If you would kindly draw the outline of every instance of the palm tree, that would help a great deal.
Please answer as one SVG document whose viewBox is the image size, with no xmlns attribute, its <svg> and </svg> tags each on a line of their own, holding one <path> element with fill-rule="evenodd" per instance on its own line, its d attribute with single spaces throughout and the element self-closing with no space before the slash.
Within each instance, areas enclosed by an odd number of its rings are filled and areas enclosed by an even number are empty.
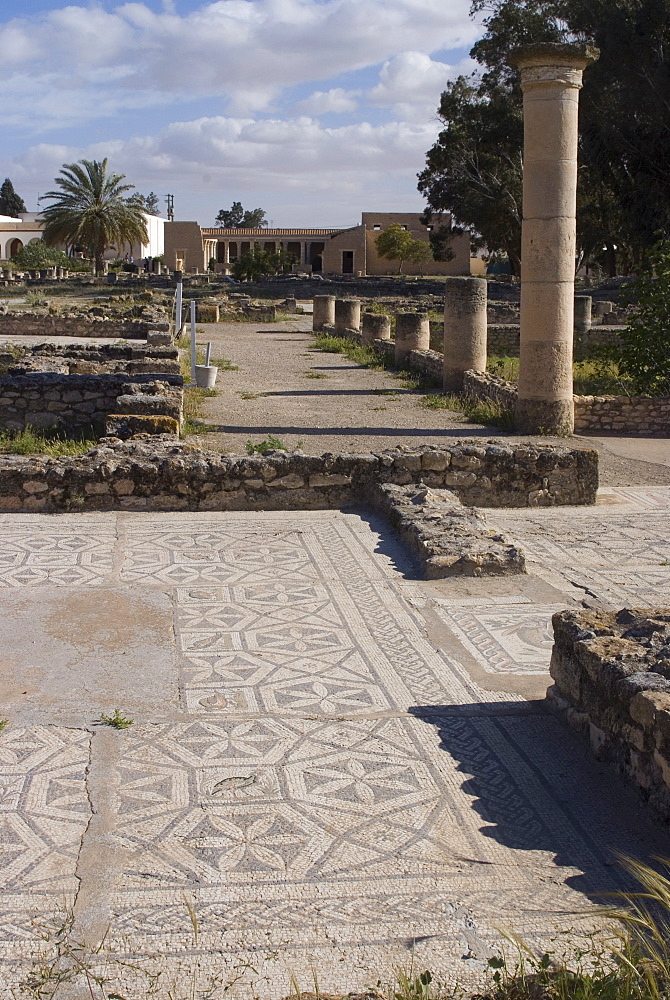
<svg viewBox="0 0 670 1000">
<path fill-rule="evenodd" d="M 65 164 L 55 182 L 61 190 L 48 192 L 44 197 L 55 201 L 42 211 L 43 239 L 49 245 L 63 243 L 69 247 L 81 246 L 94 261 L 96 275 L 104 271 L 104 254 L 109 246 L 121 247 L 126 243 L 132 246 L 135 241 L 145 245 L 149 240 L 142 208 L 136 201 L 124 197 L 125 193 L 133 189 L 135 185 L 123 184 L 125 176 L 107 172 L 108 161 L 106 157 L 102 162 L 82 160 L 74 164 Z"/>
</svg>

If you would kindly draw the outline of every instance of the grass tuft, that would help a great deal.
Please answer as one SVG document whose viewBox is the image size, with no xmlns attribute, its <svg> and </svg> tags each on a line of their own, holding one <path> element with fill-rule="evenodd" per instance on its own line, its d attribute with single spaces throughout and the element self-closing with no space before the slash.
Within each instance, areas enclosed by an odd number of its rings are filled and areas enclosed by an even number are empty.
<svg viewBox="0 0 670 1000">
<path fill-rule="evenodd" d="M 249 439 L 246 443 L 246 450 L 248 454 L 264 454 L 268 451 L 273 450 L 288 450 L 282 441 L 271 433 L 265 440 L 255 443 Z"/>
<path fill-rule="evenodd" d="M 374 369 L 380 369 L 384 367 L 382 360 L 371 348 L 355 344 L 347 338 L 327 335 L 317 337 L 312 347 L 320 351 L 345 355 L 359 365 Z"/>
<path fill-rule="evenodd" d="M 58 432 L 40 431 L 29 425 L 25 430 L 16 432 L 0 431 L 0 453 L 21 455 L 34 454 L 41 454 L 54 457 L 85 454 L 97 445 L 97 440 L 89 437 L 81 436 L 67 436 Z"/>
<path fill-rule="evenodd" d="M 437 394 L 427 394 L 421 400 L 421 405 L 431 409 L 446 409 L 464 414 L 468 422 L 500 427 L 511 431 L 514 427 L 514 415 L 513 411 L 492 400 L 481 400 L 475 397 L 461 396 L 450 394 L 445 395 Z"/>
<path fill-rule="evenodd" d="M 101 713 L 100 718 L 100 722 L 115 729 L 120 730 L 127 729 L 133 724 L 133 720 L 123 715 L 117 707 L 111 716 Z"/>
</svg>

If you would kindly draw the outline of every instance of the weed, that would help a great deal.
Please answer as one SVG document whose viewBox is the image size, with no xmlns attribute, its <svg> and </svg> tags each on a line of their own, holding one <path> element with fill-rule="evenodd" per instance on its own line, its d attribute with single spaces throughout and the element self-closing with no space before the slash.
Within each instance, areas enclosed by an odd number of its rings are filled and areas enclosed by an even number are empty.
<svg viewBox="0 0 670 1000">
<path fill-rule="evenodd" d="M 67 436 L 51 431 L 40 431 L 29 425 L 24 430 L 16 432 L 0 431 L 0 452 L 11 454 L 43 454 L 53 457 L 84 454 L 92 449 L 97 444 L 97 440 L 83 436 Z"/>
<path fill-rule="evenodd" d="M 0 732 L 4 731 L 4 730 L 7 726 L 9 723 L 9 719 L 7 718 L 1 718 L 0 721 Z"/>
<path fill-rule="evenodd" d="M 218 395 L 215 389 L 205 389 L 190 385 L 184 387 L 183 404 L 183 413 L 182 436 L 212 429 L 211 425 L 204 424 L 199 418 L 202 405 L 205 399 Z"/>
<path fill-rule="evenodd" d="M 327 353 L 343 354 L 361 366 L 376 369 L 383 368 L 383 362 L 373 349 L 365 346 L 358 345 L 346 338 L 329 335 L 323 335 L 315 339 L 314 348 Z"/>
<path fill-rule="evenodd" d="M 240 394 L 241 398 L 245 400 L 253 400 L 259 398 L 265 394 L 261 393 L 256 393 L 249 391 L 242 391 L 238 394 Z"/>
<path fill-rule="evenodd" d="M 322 372 L 316 371 L 307 371 L 303 373 L 304 378 L 319 379 L 325 379 L 329 377 L 328 375 Z"/>
<path fill-rule="evenodd" d="M 267 451 L 274 450 L 288 450 L 279 438 L 271 434 L 267 438 L 257 443 L 255 443 L 250 440 L 246 441 L 246 450 L 249 455 L 256 453 L 264 455 Z"/>
<path fill-rule="evenodd" d="M 573 389 L 577 395 L 630 395 L 632 391 L 631 380 L 621 374 L 615 361 L 603 356 L 575 361 L 573 365 Z M 487 362 L 487 371 L 513 383 L 518 383 L 520 362 L 518 357 L 500 356 L 490 356 Z"/>
<path fill-rule="evenodd" d="M 100 722 L 115 729 L 120 730 L 128 728 L 133 724 L 133 720 L 121 714 L 120 710 L 116 708 L 111 716 L 101 713 L 100 718 Z"/>
<path fill-rule="evenodd" d="M 512 410 L 493 400 L 481 400 L 475 397 L 452 395 L 427 394 L 420 400 L 420 405 L 433 409 L 448 409 L 455 412 L 463 413 L 469 422 L 499 427 L 510 430 L 514 428 L 514 415 Z"/>
</svg>

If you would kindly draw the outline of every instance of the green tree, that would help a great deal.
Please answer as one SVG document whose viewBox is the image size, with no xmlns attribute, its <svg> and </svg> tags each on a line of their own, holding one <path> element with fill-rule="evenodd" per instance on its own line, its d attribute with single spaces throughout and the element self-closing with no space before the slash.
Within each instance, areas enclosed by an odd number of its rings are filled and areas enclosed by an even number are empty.
<svg viewBox="0 0 670 1000">
<path fill-rule="evenodd" d="M 248 251 L 244 253 L 233 264 L 231 269 L 234 277 L 238 280 L 255 281 L 278 274 L 288 273 L 297 261 L 295 257 L 282 248 L 276 251 L 264 250 L 257 244 Z"/>
<path fill-rule="evenodd" d="M 136 202 L 123 196 L 134 187 L 123 183 L 125 176 L 107 172 L 108 160 L 99 161 L 82 160 L 77 163 L 64 165 L 55 181 L 60 190 L 47 193 L 44 197 L 53 200 L 52 204 L 42 211 L 43 239 L 48 244 L 64 243 L 67 247 L 80 246 L 94 261 L 96 275 L 104 270 L 104 253 L 111 245 L 120 250 L 125 243 L 131 246 L 136 242 L 143 244 L 148 242 L 147 228 L 142 209 Z"/>
<path fill-rule="evenodd" d="M 399 264 L 398 273 L 402 273 L 402 266 L 411 251 L 411 245 L 415 242 L 410 233 L 399 224 L 393 224 L 379 234 L 375 240 L 375 246 L 380 257 L 390 260 L 397 260 Z"/>
<path fill-rule="evenodd" d="M 62 267 L 71 270 L 77 270 L 77 263 L 70 258 L 63 252 L 47 245 L 42 239 L 19 248 L 18 252 L 11 257 L 11 261 L 18 269 L 33 270 L 54 267 Z"/>
<path fill-rule="evenodd" d="M 15 218 L 21 213 L 27 212 L 24 201 L 16 192 L 10 179 L 6 178 L 0 188 L 0 215 L 9 216 Z"/>
<path fill-rule="evenodd" d="M 618 364 L 619 372 L 632 380 L 633 391 L 638 394 L 654 396 L 670 396 L 670 240 L 661 240 L 653 246 L 639 266 L 636 279 L 624 289 L 623 300 L 629 303 L 635 302 L 638 308 L 636 312 L 619 338 L 619 344 L 609 350 Z"/>
<path fill-rule="evenodd" d="M 215 226 L 223 228 L 264 228 L 268 226 L 265 210 L 258 208 L 251 210 L 244 210 L 241 202 L 233 202 L 230 210 L 220 210 L 215 221 Z"/>
<path fill-rule="evenodd" d="M 160 201 L 157 195 L 152 191 L 146 196 L 139 193 L 134 193 L 127 201 L 137 203 L 147 214 L 154 215 L 160 215 Z"/>
<path fill-rule="evenodd" d="M 410 263 L 419 267 L 421 276 L 423 276 L 425 264 L 434 260 L 433 251 L 430 243 L 422 240 L 412 239 L 407 251 L 405 259 Z"/>
</svg>

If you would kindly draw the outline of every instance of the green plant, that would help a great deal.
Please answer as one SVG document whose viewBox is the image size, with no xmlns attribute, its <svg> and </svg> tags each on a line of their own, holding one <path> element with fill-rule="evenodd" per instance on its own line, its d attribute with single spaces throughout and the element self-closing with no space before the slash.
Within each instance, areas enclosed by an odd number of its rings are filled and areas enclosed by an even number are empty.
<svg viewBox="0 0 670 1000">
<path fill-rule="evenodd" d="M 611 349 L 612 357 L 618 362 L 619 370 L 630 379 L 635 394 L 654 396 L 670 396 L 670 239 L 659 240 L 649 251 L 640 266 L 636 279 L 622 292 L 622 300 L 627 303 L 637 302 L 637 310 L 620 336 L 619 343 Z"/>
<path fill-rule="evenodd" d="M 420 405 L 433 409 L 447 409 L 464 414 L 468 422 L 493 426 L 511 430 L 514 426 L 514 414 L 512 410 L 493 400 L 481 400 L 476 397 L 453 395 L 426 394 L 420 401 Z"/>
<path fill-rule="evenodd" d="M 47 245 L 42 239 L 22 247 L 12 256 L 11 262 L 17 269 L 36 270 L 53 267 L 60 267 L 72 270 L 75 262 L 63 252 Z"/>
<path fill-rule="evenodd" d="M 0 718 L 0 732 L 4 731 L 4 730 L 7 726 L 9 723 L 9 719 L 7 718 Z"/>
<path fill-rule="evenodd" d="M 256 453 L 263 454 L 270 450 L 287 450 L 286 447 L 280 439 L 270 433 L 267 438 L 257 443 L 255 443 L 250 440 L 246 441 L 246 450 L 248 454 L 252 454 Z"/>
<path fill-rule="evenodd" d="M 325 379 L 329 377 L 327 374 L 319 371 L 307 371 L 303 373 L 304 378 L 319 379 Z"/>
<path fill-rule="evenodd" d="M 128 728 L 133 724 L 133 720 L 123 715 L 117 707 L 111 716 L 101 713 L 100 718 L 100 722 L 115 729 L 120 730 Z"/>
<path fill-rule="evenodd" d="M 245 400 L 254 400 L 259 398 L 265 394 L 261 393 L 257 393 L 249 391 L 242 391 L 238 394 L 240 394 L 241 398 Z"/>
<path fill-rule="evenodd" d="M 323 335 L 315 339 L 313 347 L 326 353 L 337 353 L 345 355 L 361 366 L 377 369 L 384 367 L 382 361 L 372 348 L 358 345 L 346 338 L 327 335 Z"/>
<path fill-rule="evenodd" d="M 97 443 L 96 439 L 84 435 L 78 436 L 67 436 L 51 431 L 39 431 L 29 425 L 24 430 L 16 432 L 0 431 L 0 451 L 9 454 L 42 454 L 54 457 L 83 454 L 91 450 Z"/>
</svg>

